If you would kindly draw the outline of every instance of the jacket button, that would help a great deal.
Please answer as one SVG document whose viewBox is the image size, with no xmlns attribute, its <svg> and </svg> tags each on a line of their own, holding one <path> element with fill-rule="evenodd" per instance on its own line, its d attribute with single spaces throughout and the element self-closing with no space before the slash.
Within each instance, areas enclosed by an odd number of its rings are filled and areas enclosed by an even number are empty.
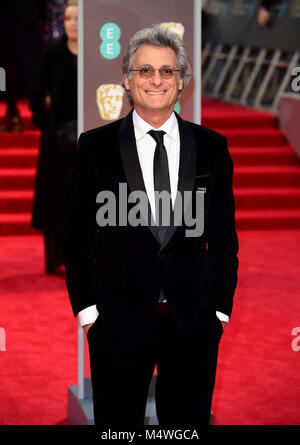
<svg viewBox="0 0 300 445">
<path fill-rule="evenodd" d="M 159 257 L 163 259 L 164 258 L 166 258 L 170 256 L 170 254 L 168 253 L 161 253 L 160 251 L 159 256 Z"/>
</svg>

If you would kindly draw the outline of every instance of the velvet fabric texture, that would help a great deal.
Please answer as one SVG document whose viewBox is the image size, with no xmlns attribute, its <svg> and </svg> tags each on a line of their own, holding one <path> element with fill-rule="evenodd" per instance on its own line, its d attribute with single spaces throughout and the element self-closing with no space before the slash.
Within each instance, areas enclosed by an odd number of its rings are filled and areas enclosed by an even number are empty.
<svg viewBox="0 0 300 445">
<path fill-rule="evenodd" d="M 96 214 L 99 206 L 96 202 L 96 196 L 101 191 L 108 190 L 114 193 L 118 204 L 119 192 L 119 183 L 127 183 L 129 193 L 136 190 L 145 191 L 135 143 L 132 116 L 130 112 L 127 117 L 82 134 L 79 140 L 77 161 L 69 186 L 69 205 L 65 237 L 64 251 L 67 286 L 74 314 L 91 305 L 97 304 L 102 322 L 106 324 L 113 335 L 140 339 L 141 343 L 145 341 L 154 322 L 161 286 L 176 320 L 186 335 L 197 335 L 209 326 L 216 324 L 216 310 L 230 315 L 237 281 L 238 257 L 238 240 L 235 228 L 232 183 L 233 168 L 225 137 L 218 133 L 198 125 L 183 120 L 177 115 L 181 140 L 178 190 L 182 193 L 190 190 L 194 201 L 198 189 L 206 188 L 204 203 L 204 233 L 198 237 L 187 237 L 185 220 L 180 227 L 170 226 L 162 246 L 159 241 L 155 227 L 142 225 L 136 227 L 119 225 L 99 227 L 96 221 Z"/>
</svg>

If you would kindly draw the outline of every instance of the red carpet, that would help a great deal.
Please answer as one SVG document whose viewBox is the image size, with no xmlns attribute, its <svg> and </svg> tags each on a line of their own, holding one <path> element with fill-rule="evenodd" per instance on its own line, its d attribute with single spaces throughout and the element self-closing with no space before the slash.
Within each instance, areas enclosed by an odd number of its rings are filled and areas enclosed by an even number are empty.
<svg viewBox="0 0 300 445">
<path fill-rule="evenodd" d="M 240 265 L 239 280 L 232 317 L 221 340 L 218 371 L 213 406 L 214 424 L 300 425 L 300 377 L 299 368 L 300 352 L 294 352 L 291 347 L 293 327 L 300 326 L 300 266 L 299 259 L 300 231 L 241 231 L 239 235 L 240 243 Z M 1 385 L 0 424 L 60 424 L 66 422 L 67 386 L 76 384 L 77 361 L 76 328 L 65 288 L 63 276 L 45 276 L 43 272 L 43 251 L 41 236 L 1 237 L 0 252 L 0 275 L 1 311 L 0 326 L 6 330 L 7 338 L 6 351 L 0 352 L 0 379 Z"/>
<path fill-rule="evenodd" d="M 77 330 L 65 288 L 63 276 L 45 276 L 44 271 L 43 242 L 40 236 L 0 237 L 0 266 L 1 274 L 0 283 L 1 305 L 0 326 L 6 330 L 6 351 L 0 352 L 0 380 L 1 384 L 0 407 L 0 424 L 56 424 L 66 420 L 67 410 L 67 385 L 76 384 L 77 360 Z"/>
<path fill-rule="evenodd" d="M 213 406 L 215 414 L 215 424 L 230 425 L 300 425 L 300 374 L 299 372 L 300 352 L 292 351 L 291 342 L 296 337 L 291 335 L 292 329 L 300 326 L 300 301 L 299 297 L 300 281 L 300 264 L 299 259 L 300 231 L 241 231 L 239 235 L 240 245 L 240 264 L 239 279 L 233 313 L 220 344 L 219 364 Z M 297 344 L 300 346 L 300 337 Z"/>
<path fill-rule="evenodd" d="M 205 99 L 203 103 L 203 125 L 217 130 L 226 135 L 234 166 L 234 176 L 233 180 L 236 205 L 236 220 L 238 229 L 300 229 L 300 160 L 287 142 L 283 134 L 278 130 L 276 118 L 272 114 Z"/>
<path fill-rule="evenodd" d="M 203 124 L 222 132 L 228 137 L 230 151 L 234 162 L 234 189 L 237 211 L 237 222 L 240 244 L 240 272 L 233 313 L 220 344 L 219 364 L 213 403 L 214 423 L 221 425 L 300 425 L 300 373 L 298 373 L 300 353 L 292 350 L 292 329 L 300 325 L 300 267 L 299 262 L 300 230 L 286 230 L 300 228 L 300 164 L 292 149 L 277 128 L 275 118 L 269 114 L 205 100 L 203 111 Z M 0 325 L 6 332 L 6 351 L 0 351 L 0 379 L 1 385 L 0 424 L 47 425 L 66 423 L 67 387 L 77 383 L 77 323 L 73 318 L 66 290 L 63 276 L 45 276 L 44 270 L 42 237 L 30 227 L 33 188 L 38 150 L 39 132 L 31 127 L 31 115 L 24 102 L 20 107 L 25 129 L 21 134 L 0 133 L 0 235 L 12 235 L 0 237 L 0 286 L 1 302 Z M 0 105 L 0 126 L 4 113 L 4 107 Z"/>
</svg>

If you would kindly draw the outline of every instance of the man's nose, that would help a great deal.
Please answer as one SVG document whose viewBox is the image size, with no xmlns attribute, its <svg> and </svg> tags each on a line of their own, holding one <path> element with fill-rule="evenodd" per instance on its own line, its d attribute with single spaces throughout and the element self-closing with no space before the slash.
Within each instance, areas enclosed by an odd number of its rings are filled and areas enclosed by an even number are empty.
<svg viewBox="0 0 300 445">
<path fill-rule="evenodd" d="M 162 79 L 158 70 L 155 70 L 154 74 L 151 80 L 151 81 L 155 86 L 159 86 L 163 81 L 163 79 Z"/>
</svg>

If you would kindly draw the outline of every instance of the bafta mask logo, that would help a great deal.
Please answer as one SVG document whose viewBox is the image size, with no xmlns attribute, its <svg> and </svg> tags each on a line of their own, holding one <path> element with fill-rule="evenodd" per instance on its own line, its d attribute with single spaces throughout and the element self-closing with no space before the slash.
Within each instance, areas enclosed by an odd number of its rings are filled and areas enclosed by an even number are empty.
<svg viewBox="0 0 300 445">
<path fill-rule="evenodd" d="M 175 32 L 182 40 L 183 38 L 185 28 L 184 27 L 181 23 L 171 22 L 164 22 L 159 25 L 169 30 Z"/>
<path fill-rule="evenodd" d="M 6 91 L 6 73 L 4 68 L 0 67 L 0 91 Z"/>
<path fill-rule="evenodd" d="M 96 94 L 96 98 L 98 109 L 100 115 L 103 120 L 114 120 L 119 118 L 123 103 L 124 89 L 121 85 L 115 84 L 103 84 L 98 87 Z"/>
</svg>

